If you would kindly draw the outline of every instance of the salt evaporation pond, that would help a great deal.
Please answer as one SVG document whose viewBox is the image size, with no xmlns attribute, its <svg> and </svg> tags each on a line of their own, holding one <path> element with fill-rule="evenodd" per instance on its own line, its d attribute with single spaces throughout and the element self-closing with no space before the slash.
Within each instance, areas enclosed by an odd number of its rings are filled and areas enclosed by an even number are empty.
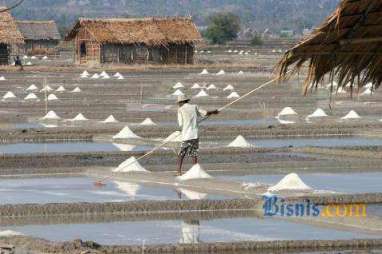
<svg viewBox="0 0 382 254">
<path fill-rule="evenodd" d="M 64 177 L 62 178 L 37 178 L 15 179 L 8 179 L 0 180 L 0 204 L 51 203 L 96 202 L 123 202 L 137 200 L 177 200 L 181 199 L 188 200 L 189 196 L 181 195 L 174 189 L 170 187 L 156 187 L 126 182 L 107 182 L 105 187 L 99 188 L 94 186 L 95 179 L 87 177 Z M 223 199 L 223 196 L 213 195 L 204 195 L 204 199 Z"/>
<path fill-rule="evenodd" d="M 71 142 L 69 143 L 26 143 L 8 144 L 4 144 L 0 145 L 0 154 L 30 154 L 53 153 L 70 153 L 93 152 L 106 152 L 127 151 L 131 151 L 142 152 L 150 150 L 153 147 L 147 146 L 129 146 L 129 148 L 124 149 L 123 145 L 119 146 L 115 144 L 111 143 L 79 142 Z"/>
<path fill-rule="evenodd" d="M 185 238 L 189 241 L 196 242 L 220 242 L 243 241 L 290 240 L 334 240 L 332 239 L 342 240 L 375 238 L 375 236 L 356 232 L 349 232 L 312 226 L 303 224 L 298 224 L 270 218 L 261 219 L 255 218 L 235 218 L 233 219 L 220 219 L 205 221 L 182 221 L 178 220 L 158 221 L 125 222 L 123 221 L 110 223 L 82 224 L 42 225 L 34 225 L 7 227 L 2 230 L 11 230 L 35 237 L 42 238 L 54 241 L 67 241 L 77 239 L 93 241 L 103 244 L 114 245 L 169 244 L 173 244 L 183 242 Z M 192 224 L 192 231 L 188 234 L 184 235 L 186 225 Z"/>
<path fill-rule="evenodd" d="M 315 174 L 298 174 L 304 183 L 316 190 L 324 190 L 340 192 L 347 193 L 382 193 L 382 173 L 340 173 L 336 174 L 332 173 L 319 173 Z M 245 175 L 243 176 L 219 176 L 220 178 L 244 182 L 261 182 L 271 184 L 275 184 L 279 182 L 285 175 Z"/>
</svg>

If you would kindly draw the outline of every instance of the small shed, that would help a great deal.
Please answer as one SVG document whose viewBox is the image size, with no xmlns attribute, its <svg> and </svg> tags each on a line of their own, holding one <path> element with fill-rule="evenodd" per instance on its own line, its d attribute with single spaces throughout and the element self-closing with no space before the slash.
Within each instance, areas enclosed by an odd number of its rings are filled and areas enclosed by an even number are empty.
<svg viewBox="0 0 382 254">
<path fill-rule="evenodd" d="M 18 29 L 16 22 L 11 15 L 9 11 L 0 12 L 0 65 L 8 65 L 11 61 L 13 57 L 19 54 L 19 47 L 24 44 L 24 40 L 22 35 Z M 5 9 L 5 7 L 0 7 L 0 10 Z"/>
<path fill-rule="evenodd" d="M 17 25 L 24 38 L 25 42 L 24 48 L 25 54 L 32 55 L 50 55 L 56 53 L 56 48 L 61 40 L 61 36 L 59 32 L 56 23 L 51 20 L 49 21 L 17 21 Z"/>
<path fill-rule="evenodd" d="M 76 51 L 75 58 L 76 63 L 83 64 L 95 63 L 98 64 L 145 64 L 150 63 L 155 64 L 193 64 L 194 60 L 194 51 L 195 43 L 201 41 L 201 36 L 195 25 L 190 18 L 176 17 L 169 18 L 129 18 L 107 19 L 80 19 L 66 37 L 66 40 L 74 41 Z"/>
</svg>

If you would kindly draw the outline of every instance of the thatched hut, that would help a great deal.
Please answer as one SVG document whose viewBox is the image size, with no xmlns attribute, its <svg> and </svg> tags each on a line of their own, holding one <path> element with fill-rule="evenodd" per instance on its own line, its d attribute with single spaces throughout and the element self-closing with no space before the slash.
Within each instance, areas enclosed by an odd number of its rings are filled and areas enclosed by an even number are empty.
<svg viewBox="0 0 382 254">
<path fill-rule="evenodd" d="M 22 35 L 18 29 L 15 21 L 9 12 L 10 11 L 0 12 L 0 65 L 8 65 L 11 61 L 13 56 L 19 54 L 18 50 L 20 45 L 24 44 L 24 40 Z M 6 8 L 4 7 L 0 7 L 0 10 Z"/>
<path fill-rule="evenodd" d="M 56 24 L 54 21 L 17 21 L 17 25 L 24 38 L 25 42 L 24 48 L 25 54 L 32 55 L 50 55 L 56 53 L 56 49 L 61 39 L 61 37 Z"/>
<path fill-rule="evenodd" d="M 290 69 L 295 70 L 306 66 L 308 69 L 308 77 L 306 81 L 306 92 L 311 84 L 316 85 L 328 74 L 331 79 L 336 79 L 341 88 L 350 82 L 354 86 L 362 87 L 371 82 L 375 89 L 379 87 L 382 81 L 382 1 L 378 0 L 342 0 L 342 1 L 332 15 L 328 17 L 325 21 L 306 38 L 290 50 L 286 52 L 282 60 L 279 64 L 279 73 L 282 78 L 286 77 Z"/>
<path fill-rule="evenodd" d="M 201 36 L 196 27 L 190 18 L 183 18 L 176 17 L 172 18 L 110 19 L 80 19 L 74 26 L 65 39 L 74 41 L 76 52 L 76 63 L 82 64 L 97 63 L 139 64 L 146 63 L 175 64 L 192 64 L 194 60 L 194 47 L 197 42 L 201 40 Z"/>
</svg>

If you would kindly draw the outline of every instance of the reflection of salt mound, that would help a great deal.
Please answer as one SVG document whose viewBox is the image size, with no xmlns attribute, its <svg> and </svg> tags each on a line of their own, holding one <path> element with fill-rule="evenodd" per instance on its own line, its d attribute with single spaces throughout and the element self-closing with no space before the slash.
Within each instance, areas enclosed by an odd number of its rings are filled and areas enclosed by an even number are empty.
<svg viewBox="0 0 382 254">
<path fill-rule="evenodd" d="M 53 101 L 58 100 L 57 96 L 54 94 L 49 94 L 47 98 L 48 101 Z"/>
<path fill-rule="evenodd" d="M 231 94 L 227 96 L 227 99 L 238 98 L 240 97 L 238 93 L 236 92 L 232 92 Z"/>
<path fill-rule="evenodd" d="M 203 71 L 199 74 L 202 75 L 208 75 L 209 73 L 207 69 L 203 69 Z"/>
<path fill-rule="evenodd" d="M 3 76 L 1 76 L 0 79 L 0 81 L 5 81 L 7 79 Z"/>
<path fill-rule="evenodd" d="M 67 90 L 62 86 L 61 86 L 57 88 L 56 91 L 57 92 L 64 92 Z"/>
<path fill-rule="evenodd" d="M 128 126 L 125 126 L 119 133 L 114 136 L 113 135 L 113 139 L 139 139 L 142 137 L 140 137 L 133 132 Z"/>
<path fill-rule="evenodd" d="M 54 111 L 50 111 L 43 117 L 41 118 L 44 120 L 57 120 L 61 119 Z"/>
<path fill-rule="evenodd" d="M 207 196 L 207 194 L 189 190 L 181 188 L 178 188 L 178 192 L 179 191 L 189 199 L 192 200 L 198 200 L 205 199 Z"/>
<path fill-rule="evenodd" d="M 5 237 L 16 236 L 20 236 L 24 235 L 22 233 L 10 230 L 3 230 L 5 231 L 0 231 L 0 237 Z"/>
<path fill-rule="evenodd" d="M 8 100 L 17 98 L 16 97 L 16 96 L 13 92 L 9 91 L 2 97 L 3 99 L 4 100 Z"/>
<path fill-rule="evenodd" d="M 342 119 L 357 119 L 361 118 L 357 112 L 353 110 L 351 110 L 348 114 L 341 118 Z"/>
<path fill-rule="evenodd" d="M 279 119 L 281 118 L 277 117 L 276 118 L 280 124 L 284 125 L 291 124 L 295 124 L 295 122 L 294 121 Z"/>
<path fill-rule="evenodd" d="M 101 122 L 104 123 L 117 123 L 118 121 L 113 117 L 115 116 L 111 115 L 108 117 L 103 121 Z"/>
<path fill-rule="evenodd" d="M 226 74 L 224 70 L 220 70 L 216 75 L 225 75 Z"/>
<path fill-rule="evenodd" d="M 128 196 L 134 198 L 137 194 L 141 187 L 140 186 L 140 185 L 133 183 L 126 182 L 114 181 L 114 182 L 117 186 L 117 188 L 124 192 L 128 194 Z"/>
<path fill-rule="evenodd" d="M 179 89 L 177 90 L 171 95 L 176 96 L 184 95 L 184 93 L 180 90 Z"/>
<path fill-rule="evenodd" d="M 41 92 L 49 92 L 54 90 L 48 85 L 46 86 L 39 91 Z"/>
<path fill-rule="evenodd" d="M 190 88 L 193 89 L 199 89 L 202 87 L 197 83 L 196 83 Z"/>
<path fill-rule="evenodd" d="M 116 169 L 113 170 L 113 172 L 149 172 L 144 168 L 142 167 L 136 159 L 135 157 L 131 157 L 119 165 Z"/>
<path fill-rule="evenodd" d="M 320 108 L 317 108 L 313 113 L 307 116 L 309 118 L 321 117 L 325 117 L 329 116 L 325 113 L 325 111 Z"/>
<path fill-rule="evenodd" d="M 185 88 L 184 87 L 184 85 L 180 82 L 176 83 L 173 87 L 173 89 Z"/>
<path fill-rule="evenodd" d="M 72 119 L 72 121 L 87 121 L 88 119 L 81 113 L 80 112 L 77 116 Z"/>
<path fill-rule="evenodd" d="M 24 99 L 24 100 L 29 101 L 37 101 L 40 99 L 33 93 L 29 93 Z"/>
<path fill-rule="evenodd" d="M 293 173 L 286 175 L 280 182 L 273 186 L 268 189 L 268 191 L 274 192 L 272 191 L 292 190 L 297 190 L 302 191 L 311 190 L 312 188 L 306 185 L 300 178 L 297 174 Z"/>
<path fill-rule="evenodd" d="M 75 88 L 70 92 L 75 93 L 80 93 L 81 91 L 82 90 L 78 87 Z"/>
<path fill-rule="evenodd" d="M 372 92 L 370 88 L 367 88 L 361 95 L 361 96 L 370 95 L 372 94 Z"/>
<path fill-rule="evenodd" d="M 204 171 L 200 164 L 195 164 L 191 169 L 181 176 L 178 176 L 177 179 L 181 181 L 191 180 L 196 179 L 205 179 L 212 178 L 208 173 Z"/>
<path fill-rule="evenodd" d="M 247 148 L 252 147 L 252 144 L 247 141 L 242 135 L 239 135 L 235 140 L 230 143 L 227 147 L 232 147 L 243 148 Z"/>
<path fill-rule="evenodd" d="M 202 89 L 199 93 L 194 96 L 194 97 L 198 98 L 199 97 L 208 97 L 209 95 Z"/>
<path fill-rule="evenodd" d="M 285 107 L 278 115 L 278 116 L 293 115 L 297 115 L 297 114 L 294 110 L 293 108 L 289 107 Z"/>
<path fill-rule="evenodd" d="M 135 145 L 125 144 L 112 143 L 112 145 L 116 147 L 121 151 L 126 151 L 124 152 L 133 151 L 136 147 Z"/>
<path fill-rule="evenodd" d="M 229 91 L 230 89 L 230 91 L 234 90 L 234 87 L 232 85 L 228 85 L 222 90 L 225 91 Z"/>
<path fill-rule="evenodd" d="M 213 90 L 217 89 L 215 85 L 214 84 L 210 84 L 207 88 L 207 90 Z"/>
<path fill-rule="evenodd" d="M 174 132 L 167 137 L 167 138 L 162 141 L 164 142 L 181 142 L 182 140 L 182 136 L 180 131 L 176 131 Z"/>
<path fill-rule="evenodd" d="M 96 72 L 91 78 L 93 79 L 97 79 L 100 78 L 100 74 L 99 76 Z"/>
<path fill-rule="evenodd" d="M 200 228 L 199 221 L 191 221 L 191 223 L 184 221 L 181 225 L 181 230 L 182 232 L 181 237 L 179 241 L 180 244 L 197 244 L 201 241 L 199 240 L 200 234 Z"/>
<path fill-rule="evenodd" d="M 34 91 L 38 90 L 37 86 L 33 84 L 29 86 L 26 90 L 27 91 Z"/>
<path fill-rule="evenodd" d="M 139 124 L 142 126 L 153 126 L 157 125 L 157 124 L 153 122 L 151 118 L 147 118 L 142 122 Z"/>
</svg>

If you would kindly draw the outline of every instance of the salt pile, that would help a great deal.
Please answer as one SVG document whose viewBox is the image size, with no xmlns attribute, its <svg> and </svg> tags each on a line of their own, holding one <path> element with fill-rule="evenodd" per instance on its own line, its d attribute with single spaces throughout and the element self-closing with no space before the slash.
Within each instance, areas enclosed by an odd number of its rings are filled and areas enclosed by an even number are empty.
<svg viewBox="0 0 382 254">
<path fill-rule="evenodd" d="M 112 76 L 116 78 L 117 78 L 121 76 L 123 76 L 118 72 L 117 72 Z"/>
<path fill-rule="evenodd" d="M 54 90 L 48 85 L 46 86 L 39 91 L 41 92 L 49 92 Z"/>
<path fill-rule="evenodd" d="M 180 90 L 178 89 L 171 95 L 176 96 L 184 95 L 184 93 Z"/>
<path fill-rule="evenodd" d="M 49 58 L 46 56 L 45 56 L 41 59 L 46 60 Z"/>
<path fill-rule="evenodd" d="M 139 139 L 142 137 L 140 137 L 133 132 L 128 126 L 125 126 L 119 133 L 114 136 L 113 135 L 113 139 Z"/>
<path fill-rule="evenodd" d="M 123 80 L 124 78 L 123 74 L 122 76 L 121 74 L 120 76 L 116 78 L 119 80 Z"/>
<path fill-rule="evenodd" d="M 117 186 L 117 188 L 124 192 L 128 194 L 128 196 L 132 198 L 136 197 L 137 194 L 141 187 L 140 186 L 140 185 L 133 183 L 126 182 L 114 181 L 114 182 Z"/>
<path fill-rule="evenodd" d="M 25 55 L 24 54 L 23 59 L 28 59 L 28 57 L 29 56 Z"/>
<path fill-rule="evenodd" d="M 109 76 L 106 71 L 102 71 L 100 74 L 101 77 L 108 76 Z"/>
<path fill-rule="evenodd" d="M 56 91 L 57 92 L 64 92 L 67 90 L 62 86 L 61 86 L 57 88 Z"/>
<path fill-rule="evenodd" d="M 45 120 L 58 120 L 62 118 L 60 117 L 53 111 L 49 111 L 45 116 L 40 119 Z"/>
<path fill-rule="evenodd" d="M 47 98 L 48 101 L 53 101 L 58 100 L 57 96 L 54 94 L 49 94 Z"/>
<path fill-rule="evenodd" d="M 365 87 L 367 89 L 371 89 L 373 86 L 374 85 L 370 82 L 366 84 Z"/>
<path fill-rule="evenodd" d="M 103 78 L 101 79 L 110 79 L 110 76 L 105 72 L 102 76 L 102 72 L 100 76 Z"/>
<path fill-rule="evenodd" d="M 34 91 L 38 90 L 37 86 L 33 84 L 29 86 L 26 90 L 27 91 Z"/>
<path fill-rule="evenodd" d="M 349 119 L 357 119 L 361 118 L 357 112 L 353 110 L 351 110 L 348 114 L 341 118 L 342 119 L 344 120 Z"/>
<path fill-rule="evenodd" d="M 99 76 L 96 72 L 91 78 L 93 79 L 97 79 L 100 78 L 100 74 Z"/>
<path fill-rule="evenodd" d="M 210 84 L 207 88 L 207 90 L 213 90 L 217 89 L 215 85 L 214 84 Z"/>
<path fill-rule="evenodd" d="M 162 141 L 166 143 L 169 142 L 181 142 L 182 140 L 182 136 L 180 131 L 175 131 Z"/>
<path fill-rule="evenodd" d="M 339 87 L 336 92 L 338 94 L 346 94 L 347 93 L 346 90 L 345 90 L 341 87 Z"/>
<path fill-rule="evenodd" d="M 0 237 L 5 237 L 16 236 L 20 236 L 24 235 L 22 233 L 10 230 L 3 230 L 5 231 L 0 231 Z"/>
<path fill-rule="evenodd" d="M 199 93 L 194 96 L 195 98 L 204 97 L 208 97 L 209 95 L 202 89 Z"/>
<path fill-rule="evenodd" d="M 239 71 L 238 74 L 239 75 L 243 75 L 245 73 L 243 71 Z"/>
<path fill-rule="evenodd" d="M 194 85 L 190 88 L 193 89 L 199 89 L 202 87 L 197 83 L 193 84 Z"/>
<path fill-rule="evenodd" d="M 177 179 L 181 181 L 191 180 L 196 179 L 207 179 L 212 178 L 208 173 L 204 171 L 200 164 L 195 164 L 193 167 L 184 174 L 182 176 L 178 176 Z"/>
<path fill-rule="evenodd" d="M 31 100 L 38 101 L 39 99 L 34 93 L 30 93 L 23 99 L 27 101 L 33 101 Z"/>
<path fill-rule="evenodd" d="M 142 126 L 156 126 L 157 124 L 153 122 L 151 118 L 147 118 L 139 124 Z"/>
<path fill-rule="evenodd" d="M 135 157 L 131 157 L 119 165 L 116 169 L 113 170 L 113 172 L 149 172 L 139 164 Z"/>
<path fill-rule="evenodd" d="M 278 115 L 278 116 L 291 115 L 297 115 L 297 114 L 294 110 L 293 108 L 289 107 L 285 107 Z"/>
<path fill-rule="evenodd" d="M 178 188 L 177 190 L 187 197 L 190 200 L 201 200 L 206 198 L 207 196 L 207 194 L 189 190 L 182 188 Z"/>
<path fill-rule="evenodd" d="M 307 116 L 307 118 L 323 117 L 327 117 L 328 116 L 325 111 L 320 108 L 317 108 L 313 113 Z"/>
<path fill-rule="evenodd" d="M 372 93 L 371 89 L 369 88 L 368 88 L 360 95 L 362 96 L 367 95 L 371 95 Z"/>
<path fill-rule="evenodd" d="M 113 117 L 115 116 L 111 115 L 108 117 L 103 121 L 101 122 L 104 123 L 117 123 L 118 121 Z"/>
<path fill-rule="evenodd" d="M 229 84 L 230 85 L 228 85 L 222 90 L 225 91 L 230 91 L 234 90 L 234 87 L 233 86 Z"/>
<path fill-rule="evenodd" d="M 231 94 L 227 96 L 227 99 L 238 98 L 240 97 L 237 92 L 232 92 Z"/>
<path fill-rule="evenodd" d="M 312 190 L 312 188 L 306 185 L 297 174 L 293 173 L 286 175 L 280 182 L 273 186 L 268 189 L 269 190 L 267 191 L 274 192 L 285 190 L 290 190 L 303 191 Z"/>
<path fill-rule="evenodd" d="M 80 112 L 77 116 L 70 120 L 73 121 L 87 121 L 88 119 L 81 113 Z"/>
<path fill-rule="evenodd" d="M 25 64 L 28 66 L 31 66 L 32 64 L 33 63 L 29 61 Z"/>
<path fill-rule="evenodd" d="M 16 96 L 13 92 L 9 91 L 2 97 L 4 99 L 2 100 L 15 99 L 16 97 Z"/>
<path fill-rule="evenodd" d="M 70 92 L 75 93 L 80 93 L 81 91 L 82 90 L 78 87 L 75 88 Z"/>
<path fill-rule="evenodd" d="M 207 69 L 203 69 L 203 71 L 199 74 L 202 75 L 208 75 L 209 73 Z"/>
<path fill-rule="evenodd" d="M 38 58 L 36 56 L 32 56 L 31 59 L 34 60 Z"/>
<path fill-rule="evenodd" d="M 220 70 L 216 75 L 225 75 L 226 74 L 224 70 Z"/>
<path fill-rule="evenodd" d="M 333 83 L 328 83 L 326 86 L 327 90 L 328 89 L 332 86 L 335 90 L 338 86 L 338 83 L 335 81 L 331 82 Z"/>
<path fill-rule="evenodd" d="M 80 77 L 83 78 L 87 78 L 90 74 L 85 70 L 84 72 L 80 74 Z"/>
<path fill-rule="evenodd" d="M 0 81 L 5 81 L 7 79 L 3 76 L 1 76 L 0 79 Z"/>
<path fill-rule="evenodd" d="M 227 147 L 246 148 L 249 148 L 254 146 L 246 140 L 242 135 L 238 135 L 240 136 L 237 136 L 235 140 L 230 143 Z"/>
<path fill-rule="evenodd" d="M 185 88 L 184 87 L 184 85 L 180 82 L 176 83 L 173 87 L 173 89 Z"/>
</svg>

